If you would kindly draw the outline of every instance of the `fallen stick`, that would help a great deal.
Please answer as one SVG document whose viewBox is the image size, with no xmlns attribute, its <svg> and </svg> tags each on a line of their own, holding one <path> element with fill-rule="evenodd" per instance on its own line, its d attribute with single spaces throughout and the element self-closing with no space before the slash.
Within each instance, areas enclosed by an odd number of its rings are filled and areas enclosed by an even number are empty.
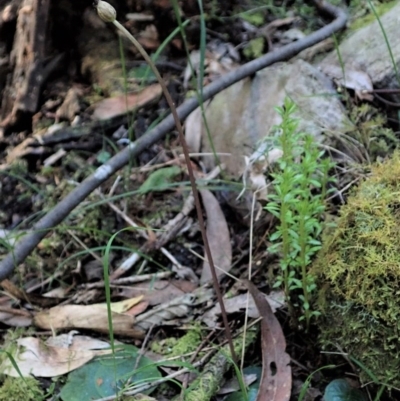
<svg viewBox="0 0 400 401">
<path fill-rule="evenodd" d="M 92 192 L 115 173 L 127 164 L 131 158 L 135 157 L 147 148 L 162 138 L 176 126 L 171 114 L 159 124 L 136 141 L 132 143 L 99 168 L 70 193 L 58 204 L 32 227 L 31 232 L 21 239 L 0 263 L 0 281 L 11 274 L 15 267 L 25 260 L 45 235 L 66 218 L 72 210 L 76 207 Z M 331 23 L 302 39 L 290 44 L 250 62 L 227 74 L 205 87 L 203 91 L 203 101 L 207 100 L 233 84 L 276 62 L 289 59 L 305 49 L 318 43 L 345 27 L 347 20 L 347 14 L 341 9 L 321 0 L 315 0 L 314 2 L 319 11 L 326 13 L 335 19 Z M 199 106 L 197 98 L 191 98 L 184 102 L 177 110 L 179 119 L 183 120 L 194 110 Z"/>
</svg>

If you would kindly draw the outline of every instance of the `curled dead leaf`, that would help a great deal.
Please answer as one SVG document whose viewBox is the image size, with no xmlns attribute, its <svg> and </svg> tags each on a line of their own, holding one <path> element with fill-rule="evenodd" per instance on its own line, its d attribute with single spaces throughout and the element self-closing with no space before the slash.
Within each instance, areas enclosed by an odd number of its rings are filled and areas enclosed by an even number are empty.
<svg viewBox="0 0 400 401">
<path fill-rule="evenodd" d="M 53 377 L 65 374 L 89 362 L 96 354 L 96 352 L 88 349 L 70 349 L 62 346 L 60 347 L 49 345 L 37 338 L 28 337 L 17 340 L 17 346 L 12 356 L 20 371 L 23 377 L 27 377 L 31 375 L 38 377 Z M 13 377 L 19 377 L 19 373 L 14 367 L 9 358 L 6 358 L 0 367 L 1 372 Z"/>
<path fill-rule="evenodd" d="M 127 113 L 129 111 L 133 111 L 153 101 L 155 101 L 161 96 L 162 92 L 161 86 L 158 84 L 153 84 L 136 93 L 132 94 L 118 96 L 102 100 L 94 105 L 93 119 L 98 120 L 103 120 Z"/>
<path fill-rule="evenodd" d="M 256 401 L 287 401 L 290 399 L 292 384 L 292 379 L 289 355 L 285 352 L 286 346 L 286 341 L 281 327 L 279 322 L 273 313 L 271 308 L 264 296 L 250 281 L 246 280 L 244 282 L 252 296 L 262 318 L 261 325 L 262 358 L 263 364 L 263 370 L 259 390 L 257 396 Z"/>
<path fill-rule="evenodd" d="M 66 329 L 89 329 L 105 333 L 109 333 L 109 326 L 107 309 L 100 305 L 65 305 L 55 307 L 48 310 L 37 313 L 33 321 L 36 326 L 45 330 Z M 128 314 L 112 312 L 112 316 L 113 330 L 114 334 L 124 335 L 136 338 L 142 338 L 144 333 L 140 330 L 134 327 L 135 321 L 134 317 Z"/>
<path fill-rule="evenodd" d="M 224 273 L 230 271 L 232 260 L 232 250 L 229 229 L 225 217 L 217 200 L 211 192 L 207 190 L 200 190 L 204 207 L 207 217 L 207 235 L 214 264 L 216 267 L 216 273 L 218 278 L 222 277 Z M 206 283 L 212 279 L 212 276 L 209 262 L 206 259 L 203 264 L 201 279 L 201 283 Z"/>
</svg>

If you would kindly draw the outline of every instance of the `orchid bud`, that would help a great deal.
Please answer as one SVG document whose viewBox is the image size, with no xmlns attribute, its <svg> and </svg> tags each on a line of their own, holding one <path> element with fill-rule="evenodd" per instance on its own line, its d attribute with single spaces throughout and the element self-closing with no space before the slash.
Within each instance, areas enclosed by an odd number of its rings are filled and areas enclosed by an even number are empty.
<svg viewBox="0 0 400 401">
<path fill-rule="evenodd" d="M 114 7 L 108 3 L 104 1 L 100 0 L 95 5 L 99 17 L 105 22 L 114 22 L 116 19 L 116 11 Z"/>
</svg>

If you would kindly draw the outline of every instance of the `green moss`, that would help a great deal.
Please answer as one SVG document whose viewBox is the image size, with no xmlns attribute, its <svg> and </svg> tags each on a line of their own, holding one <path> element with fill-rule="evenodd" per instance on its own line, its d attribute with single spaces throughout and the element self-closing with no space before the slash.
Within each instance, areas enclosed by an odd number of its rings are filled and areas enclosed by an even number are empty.
<svg viewBox="0 0 400 401">
<path fill-rule="evenodd" d="M 201 330 L 197 327 L 194 327 L 187 332 L 184 336 L 180 338 L 172 348 L 170 355 L 171 357 L 175 356 L 179 356 L 184 355 L 196 351 L 202 340 Z"/>
<path fill-rule="evenodd" d="M 264 50 L 265 40 L 263 37 L 259 37 L 254 39 L 250 41 L 244 49 L 243 52 L 246 57 L 250 59 L 254 59 L 259 57 L 263 54 Z"/>
<path fill-rule="evenodd" d="M 315 267 L 317 271 L 321 288 L 319 309 L 325 314 L 321 322 L 321 341 L 327 348 L 337 343 L 347 352 L 362 363 L 382 382 L 394 387 L 400 388 L 400 378 L 398 374 L 400 366 L 400 344 L 399 340 L 400 320 L 400 182 L 400 153 L 396 151 L 391 160 L 372 166 L 372 173 L 349 198 L 347 204 L 343 206 L 334 232 L 327 236 Z M 365 379 L 371 381 L 364 371 L 360 373 Z"/>
<path fill-rule="evenodd" d="M 353 18 L 350 29 L 354 31 L 364 27 L 374 22 L 376 18 L 374 14 L 370 9 L 367 2 L 364 0 L 353 0 L 350 6 L 352 10 L 352 14 L 357 16 L 357 18 Z M 374 6 L 375 10 L 379 17 L 380 17 L 389 11 L 398 3 L 397 0 L 387 2 L 383 1 L 378 2 L 372 2 Z M 366 14 L 362 17 L 360 17 L 360 14 Z"/>
<path fill-rule="evenodd" d="M 186 355 L 192 352 L 196 351 L 202 340 L 202 334 L 201 330 L 199 326 L 193 326 L 185 335 L 180 338 L 168 338 L 162 341 L 156 343 L 154 342 L 151 346 L 152 351 L 170 357 L 181 356 Z"/>
<path fill-rule="evenodd" d="M 391 154 L 394 150 L 400 146 L 400 141 L 391 128 L 386 128 L 387 124 L 387 117 L 367 102 L 357 107 L 352 108 L 351 113 L 351 120 L 356 128 L 351 132 L 349 134 L 360 143 L 368 155 L 369 159 L 374 161 L 379 157 L 384 157 L 388 154 Z"/>
<path fill-rule="evenodd" d="M 37 380 L 33 378 L 17 378 L 7 377 L 0 388 L 0 400 L 9 401 L 38 401 L 43 399 L 44 394 Z"/>
<path fill-rule="evenodd" d="M 24 337 L 28 337 L 34 334 L 35 332 L 34 328 L 31 327 L 27 328 L 22 327 L 20 328 L 9 329 L 4 335 L 3 338 L 3 343 L 1 344 L 1 348 L 3 352 L 0 352 L 0 366 L 4 360 L 8 358 L 8 354 L 15 355 L 18 348 L 17 340 Z"/>
</svg>

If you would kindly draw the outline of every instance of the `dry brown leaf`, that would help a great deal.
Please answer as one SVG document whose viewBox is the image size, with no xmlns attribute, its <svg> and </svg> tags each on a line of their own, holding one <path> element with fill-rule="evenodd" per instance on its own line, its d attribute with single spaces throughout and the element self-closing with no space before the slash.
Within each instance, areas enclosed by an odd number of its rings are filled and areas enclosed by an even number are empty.
<svg viewBox="0 0 400 401">
<path fill-rule="evenodd" d="M 109 328 L 107 310 L 101 306 L 95 305 L 67 305 L 63 306 L 57 306 L 48 310 L 37 313 L 34 319 L 34 324 L 38 327 L 48 330 L 59 329 L 89 329 L 105 333 L 109 333 Z M 124 335 L 136 338 L 143 338 L 143 333 L 141 330 L 134 328 L 135 319 L 128 314 L 112 312 L 113 330 L 114 334 Z"/>
<path fill-rule="evenodd" d="M 260 33 L 261 33 L 266 36 L 272 35 L 276 30 L 284 26 L 292 24 L 296 19 L 296 17 L 286 17 L 288 18 L 281 19 L 277 19 L 259 28 Z"/>
<path fill-rule="evenodd" d="M 222 277 L 224 273 L 229 271 L 231 267 L 232 257 L 232 249 L 230 239 L 230 235 L 227 223 L 225 217 L 217 200 L 211 192 L 207 190 L 201 190 L 200 192 L 202 197 L 203 203 L 207 218 L 207 235 L 214 264 L 216 267 L 216 273 L 218 278 Z M 205 260 L 203 264 L 201 279 L 201 283 L 206 283 L 212 279 L 211 269 L 209 263 Z"/>
<path fill-rule="evenodd" d="M 54 153 L 48 157 L 43 161 L 43 166 L 51 166 L 64 157 L 67 153 L 64 149 L 60 148 Z"/>
<path fill-rule="evenodd" d="M 31 293 L 29 294 L 19 288 L 9 280 L 6 279 L 2 281 L 1 280 L 0 285 L 7 293 L 11 295 L 15 298 L 32 304 L 39 305 L 43 307 L 49 307 L 54 305 L 60 301 L 54 298 L 50 298 L 43 296 Z"/>
<path fill-rule="evenodd" d="M 262 352 L 263 370 L 259 389 L 256 401 L 287 401 L 290 399 L 292 384 L 292 379 L 289 355 L 285 352 L 286 346 L 285 338 L 279 322 L 273 313 L 271 308 L 265 298 L 265 295 L 258 290 L 249 280 L 243 280 L 252 296 L 262 318 L 261 325 L 261 332 Z"/>
<path fill-rule="evenodd" d="M 140 315 L 136 319 L 136 326 L 146 330 L 155 325 L 156 326 L 161 324 L 170 325 L 182 324 L 182 318 L 187 317 L 194 306 L 203 303 L 208 302 L 213 298 L 214 294 L 211 288 L 200 287 L 192 293 L 188 293 L 164 303 Z M 178 321 L 177 317 L 181 318 Z"/>
<path fill-rule="evenodd" d="M 43 294 L 43 297 L 54 298 L 56 298 L 61 299 L 66 297 L 68 293 L 68 288 L 57 287 L 59 288 L 55 288 Z"/>
<path fill-rule="evenodd" d="M 155 26 L 153 25 L 148 25 L 145 30 L 141 32 L 139 38 L 138 36 L 138 40 L 143 47 L 147 49 L 154 50 L 156 50 L 160 45 L 158 34 L 158 32 Z"/>
<path fill-rule="evenodd" d="M 13 327 L 29 327 L 32 323 L 32 318 L 27 316 L 22 315 L 9 312 L 0 311 L 0 322 Z"/>
<path fill-rule="evenodd" d="M 5 324 L 9 326 L 20 327 L 29 327 L 32 323 L 32 315 L 28 311 L 21 309 L 14 309 L 12 306 L 11 300 L 7 300 L 7 301 L 0 304 L 0 322 Z"/>
<path fill-rule="evenodd" d="M 23 291 L 18 287 L 11 281 L 7 279 L 0 281 L 0 285 L 3 289 L 7 293 L 11 295 L 15 298 L 20 300 L 25 301 L 27 300 L 27 296 L 24 291 Z"/>
<path fill-rule="evenodd" d="M 55 337 L 49 337 L 46 341 L 46 345 L 61 348 L 68 348 L 75 351 L 86 350 L 95 350 L 108 349 L 110 348 L 110 344 L 104 341 L 89 336 L 75 335 L 79 332 L 74 330 L 64 334 L 61 334 Z"/>
<path fill-rule="evenodd" d="M 83 365 L 96 356 L 108 354 L 112 352 L 108 343 L 91 337 L 75 335 L 78 331 L 73 331 L 54 337 L 50 337 L 44 342 L 36 338 L 30 337 L 17 340 L 17 346 L 12 354 L 23 376 L 26 377 L 32 375 L 39 377 L 53 377 L 67 373 Z M 13 377 L 19 377 L 19 373 L 14 368 L 9 359 L 6 359 L 0 367 L 1 371 Z"/>
<path fill-rule="evenodd" d="M 177 317 L 183 317 L 188 315 L 194 302 L 195 297 L 190 293 L 166 303 L 158 306 L 145 313 L 142 314 L 137 317 L 137 326 L 144 330 L 148 330 L 151 326 L 158 326 L 162 324 L 167 324 L 167 321 L 171 320 Z"/>
<path fill-rule="evenodd" d="M 250 318 L 258 318 L 260 315 L 253 298 L 251 297 L 248 299 L 248 294 L 241 294 L 239 295 L 228 299 L 224 299 L 224 305 L 227 313 L 244 312 L 247 308 L 247 313 Z M 221 314 L 221 308 L 219 304 L 216 304 L 213 308 L 209 310 L 202 315 L 201 319 L 208 327 L 217 327 L 217 321 Z M 268 295 L 263 294 L 269 304 L 273 312 L 284 305 L 284 295 L 282 291 L 275 291 Z"/>
<path fill-rule="evenodd" d="M 75 87 L 71 87 L 68 91 L 63 102 L 56 112 L 56 117 L 59 119 L 66 119 L 70 121 L 73 121 L 76 115 L 79 114 L 81 107 L 80 108 L 79 95 L 82 93 Z"/>
<path fill-rule="evenodd" d="M 199 153 L 201 148 L 202 128 L 202 120 L 201 109 L 197 108 L 191 113 L 189 115 L 186 120 L 185 125 L 185 136 L 187 144 L 189 148 L 190 152 Z"/>
<path fill-rule="evenodd" d="M 37 338 L 30 337 L 17 340 L 18 347 L 12 355 L 23 377 L 27 377 L 31 375 L 38 377 L 53 377 L 65 374 L 83 365 L 91 360 L 98 352 L 81 348 L 78 350 L 61 347 L 57 347 L 48 345 L 44 342 Z M 13 377 L 19 377 L 19 373 L 14 368 L 9 358 L 6 358 L 0 367 L 1 372 Z"/>
<path fill-rule="evenodd" d="M 52 134 L 63 127 L 64 127 L 64 124 L 54 124 L 46 129 L 39 130 L 24 140 L 19 144 L 10 150 L 8 150 L 5 164 L 0 165 L 0 170 L 5 168 L 11 164 L 16 160 L 20 159 L 24 156 L 36 151 L 40 151 L 40 148 L 36 146 L 34 147 L 30 145 L 42 143 L 42 138 Z"/>
<path fill-rule="evenodd" d="M 98 120 L 105 120 L 134 110 L 156 100 L 161 96 L 162 92 L 161 86 L 158 84 L 154 84 L 145 88 L 141 91 L 133 94 L 123 95 L 102 100 L 94 105 L 93 119 Z"/>
<path fill-rule="evenodd" d="M 110 306 L 112 311 L 118 313 L 123 313 L 129 310 L 134 306 L 136 305 L 142 300 L 143 296 L 138 296 L 133 298 L 122 300 L 124 301 L 110 303 Z M 97 307 L 98 306 L 107 309 L 107 305 L 106 303 L 103 303 L 99 304 L 95 304 L 91 306 Z"/>
<path fill-rule="evenodd" d="M 365 100 L 372 101 L 374 97 L 369 91 L 373 91 L 373 86 L 372 81 L 370 77 L 366 72 L 359 70 L 346 69 L 343 74 L 343 70 L 341 67 L 333 65 L 322 65 L 322 71 L 331 78 L 339 85 L 348 89 L 351 89 L 355 91 L 357 97 L 361 100 Z"/>
<path fill-rule="evenodd" d="M 188 88 L 191 79 L 193 75 L 193 70 L 198 72 L 203 64 L 205 76 L 202 84 L 205 86 L 211 81 L 220 76 L 225 74 L 238 67 L 237 63 L 240 59 L 239 51 L 230 43 L 222 42 L 219 40 L 212 40 L 207 44 L 207 48 L 205 54 L 205 58 L 203 61 L 202 58 L 201 51 L 195 50 L 190 53 L 190 61 L 185 68 L 183 84 L 184 88 Z"/>
<path fill-rule="evenodd" d="M 128 297 L 143 295 L 143 301 L 148 302 L 150 306 L 154 306 L 160 304 L 168 302 L 187 293 L 194 291 L 197 286 L 189 281 L 181 280 L 174 280 L 170 281 L 164 280 L 159 280 L 155 282 L 150 281 L 136 284 L 122 289 L 122 291 L 118 293 L 119 296 Z"/>
<path fill-rule="evenodd" d="M 6 158 L 6 161 L 5 166 L 8 166 L 14 162 L 14 161 L 19 159 L 28 154 L 33 150 L 31 146 L 34 142 L 35 144 L 35 139 L 31 137 L 29 137 L 19 144 L 12 149 L 8 151 Z"/>
<path fill-rule="evenodd" d="M 148 309 L 149 303 L 147 302 L 140 302 L 140 303 L 134 306 L 125 312 L 125 313 L 130 315 L 132 316 L 136 316 L 142 313 L 146 310 Z"/>
</svg>

